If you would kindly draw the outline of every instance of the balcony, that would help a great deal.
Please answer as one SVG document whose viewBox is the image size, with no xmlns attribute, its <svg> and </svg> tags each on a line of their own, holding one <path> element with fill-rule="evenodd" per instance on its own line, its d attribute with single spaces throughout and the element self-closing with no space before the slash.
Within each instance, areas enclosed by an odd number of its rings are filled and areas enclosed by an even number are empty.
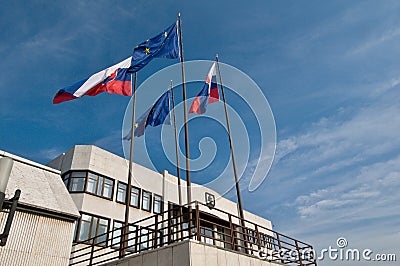
<svg viewBox="0 0 400 266">
<path fill-rule="evenodd" d="M 160 214 L 145 218 L 130 224 L 126 227 L 118 228 L 80 243 L 74 243 L 70 259 L 70 265 L 113 265 L 123 259 L 136 256 L 170 246 L 189 241 L 203 244 L 207 246 L 231 252 L 251 258 L 268 262 L 275 265 L 297 265 L 301 266 L 312 265 L 317 265 L 312 246 L 303 242 L 279 233 L 266 227 L 247 220 L 242 220 L 238 217 L 224 211 L 209 207 L 199 202 L 194 202 L 188 205 L 172 207 Z"/>
</svg>

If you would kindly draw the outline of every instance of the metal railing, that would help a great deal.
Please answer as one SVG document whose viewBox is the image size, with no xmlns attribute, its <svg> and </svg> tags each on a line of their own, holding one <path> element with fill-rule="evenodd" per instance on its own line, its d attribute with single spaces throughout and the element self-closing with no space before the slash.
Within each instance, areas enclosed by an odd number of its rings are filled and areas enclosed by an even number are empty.
<svg viewBox="0 0 400 266">
<path fill-rule="evenodd" d="M 121 259 L 121 254 L 131 255 L 165 246 L 188 239 L 192 239 L 221 248 L 242 253 L 262 259 L 287 265 L 297 265 L 301 266 L 312 265 L 317 265 L 314 255 L 312 246 L 303 242 L 279 233 L 259 224 L 245 220 L 241 223 L 240 218 L 227 212 L 209 207 L 199 202 L 194 202 L 188 205 L 173 207 L 159 214 L 142 219 L 128 225 L 128 231 L 124 231 L 122 227 L 75 244 L 74 243 L 69 265 L 98 265 L 115 260 Z M 123 232 L 127 232 L 127 238 L 121 236 Z M 125 252 L 120 252 L 123 247 Z M 121 239 L 125 239 L 123 244 Z"/>
</svg>

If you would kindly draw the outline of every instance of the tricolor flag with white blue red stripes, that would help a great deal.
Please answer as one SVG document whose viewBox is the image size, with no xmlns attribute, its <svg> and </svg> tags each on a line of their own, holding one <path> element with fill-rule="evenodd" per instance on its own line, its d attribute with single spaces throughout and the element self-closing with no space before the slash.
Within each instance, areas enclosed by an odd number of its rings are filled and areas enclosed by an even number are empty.
<svg viewBox="0 0 400 266">
<path fill-rule="evenodd" d="M 191 106 L 189 112 L 190 113 L 202 114 L 206 112 L 207 105 L 211 103 L 219 101 L 219 95 L 216 78 L 216 63 L 214 62 L 206 78 L 206 81 L 204 85 L 202 90 L 200 92 L 196 97 Z"/>
<path fill-rule="evenodd" d="M 53 104 L 57 104 L 63 102 L 79 98 L 86 95 L 93 96 L 103 92 L 107 92 L 113 94 L 119 94 L 125 96 L 132 96 L 131 81 L 132 73 L 138 71 L 148 64 L 153 58 L 165 58 L 174 59 L 180 57 L 179 48 L 177 22 L 173 24 L 156 36 L 141 43 L 134 49 L 132 56 L 121 62 L 113 66 L 99 72 L 72 85 L 59 90 L 56 94 L 53 100 Z"/>
<path fill-rule="evenodd" d="M 85 95 L 94 96 L 98 94 L 103 92 L 107 92 L 113 94 L 120 94 L 126 96 L 132 96 L 131 87 L 131 75 L 128 71 L 128 69 L 131 65 L 132 57 L 130 57 L 117 64 L 99 72 L 72 85 L 64 88 L 58 91 L 55 96 L 53 100 L 53 104 L 57 104 L 63 102 L 79 98 Z"/>
</svg>

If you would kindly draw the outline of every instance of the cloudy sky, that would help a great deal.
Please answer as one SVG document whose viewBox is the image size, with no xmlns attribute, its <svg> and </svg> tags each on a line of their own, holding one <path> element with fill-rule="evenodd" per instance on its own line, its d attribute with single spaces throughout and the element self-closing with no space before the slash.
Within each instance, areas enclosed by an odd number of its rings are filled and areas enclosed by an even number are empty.
<svg viewBox="0 0 400 266">
<path fill-rule="evenodd" d="M 136 44 L 158 33 L 174 21 L 179 10 L 183 14 L 185 60 L 211 60 L 218 51 L 224 63 L 234 66 L 250 76 L 262 90 L 272 109 L 276 121 L 277 149 L 275 159 L 268 177 L 256 191 L 250 192 L 246 190 L 249 180 L 245 174 L 242 180 L 243 202 L 246 209 L 272 220 L 274 229 L 315 245 L 318 250 L 336 246 L 336 239 L 344 236 L 347 240 L 350 248 L 370 249 L 377 253 L 396 253 L 400 261 L 400 137 L 400 3 L 396 1 L 255 1 L 245 2 L 221 1 L 205 1 L 190 3 L 183 1 L 149 1 L 7 1 L 0 10 L 0 22 L 3 26 L 0 35 L 0 92 L 0 149 L 40 162 L 45 163 L 76 144 L 94 144 L 122 156 L 121 131 L 125 109 L 130 99 L 126 97 L 102 94 L 94 98 L 88 97 L 54 106 L 51 101 L 57 90 L 128 57 Z M 178 61 L 158 59 L 150 63 L 139 75 L 139 84 L 156 71 Z M 325 259 L 319 265 L 366 265 L 365 262 L 336 262 Z M 222 156 L 216 156 L 217 162 L 225 163 L 227 152 Z M 156 171 L 165 166 L 155 160 Z M 194 96 L 198 91 L 190 90 L 188 96 Z M 380 265 L 396 265 L 388 262 Z M 258 130 L 252 125 L 249 130 Z"/>
</svg>

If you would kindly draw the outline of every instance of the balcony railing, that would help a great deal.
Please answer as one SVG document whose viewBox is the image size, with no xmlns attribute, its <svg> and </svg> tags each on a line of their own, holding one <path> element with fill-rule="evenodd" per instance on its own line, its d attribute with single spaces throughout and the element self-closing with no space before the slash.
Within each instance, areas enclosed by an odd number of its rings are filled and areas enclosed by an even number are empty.
<svg viewBox="0 0 400 266">
<path fill-rule="evenodd" d="M 199 202 L 194 202 L 188 205 L 173 207 L 162 213 L 142 219 L 128 225 L 128 231 L 123 227 L 113 230 L 80 243 L 74 243 L 69 265 L 99 265 L 148 250 L 151 250 L 188 239 L 192 239 L 225 249 L 239 252 L 262 259 L 287 265 L 297 265 L 301 266 L 312 265 L 317 265 L 312 246 L 303 242 L 279 233 L 266 227 L 247 220 L 242 220 L 236 216 L 224 211 L 209 207 Z"/>
</svg>

